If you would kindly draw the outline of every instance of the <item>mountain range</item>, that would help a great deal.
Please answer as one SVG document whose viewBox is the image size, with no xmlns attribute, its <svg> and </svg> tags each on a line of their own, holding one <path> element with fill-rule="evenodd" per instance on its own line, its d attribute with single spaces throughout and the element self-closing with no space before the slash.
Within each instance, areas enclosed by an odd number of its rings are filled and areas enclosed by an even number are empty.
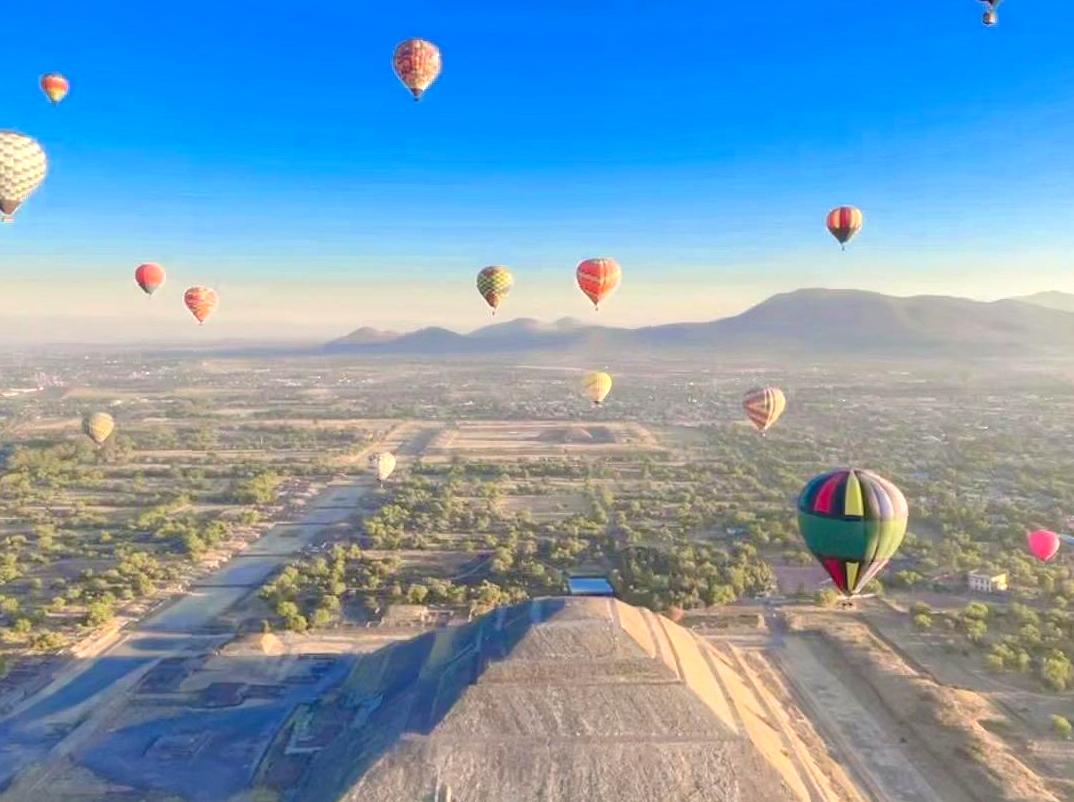
<svg viewBox="0 0 1074 802">
<path fill-rule="evenodd" d="M 496 352 L 579 351 L 595 348 L 632 349 L 637 352 L 709 351 L 755 353 L 842 353 L 891 355 L 1028 354 L 1040 355 L 1074 353 L 1074 295 L 1052 292 L 990 302 L 947 296 L 897 297 L 857 290 L 802 289 L 773 296 L 738 315 L 702 323 L 679 323 L 630 329 L 587 324 L 567 317 L 551 324 L 525 318 L 489 325 L 464 335 L 436 326 L 402 334 L 362 328 L 323 346 L 328 353 L 435 355 L 486 354 Z"/>
</svg>

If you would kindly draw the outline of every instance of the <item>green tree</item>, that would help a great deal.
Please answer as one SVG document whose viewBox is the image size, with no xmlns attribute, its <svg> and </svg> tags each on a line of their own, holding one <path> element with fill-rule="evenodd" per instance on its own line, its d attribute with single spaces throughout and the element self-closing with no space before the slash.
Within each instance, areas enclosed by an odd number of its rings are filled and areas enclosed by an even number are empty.
<svg viewBox="0 0 1074 802">
<path fill-rule="evenodd" d="M 978 619 L 968 618 L 963 620 L 963 627 L 966 637 L 972 642 L 976 644 L 981 643 L 987 634 L 988 628 L 984 620 Z"/>
<path fill-rule="evenodd" d="M 829 608 L 834 606 L 839 601 L 840 595 L 834 590 L 827 587 L 816 592 L 813 597 L 814 604 L 821 607 Z"/>
<path fill-rule="evenodd" d="M 1057 691 L 1066 690 L 1074 680 L 1074 669 L 1069 658 L 1062 651 L 1056 650 L 1042 661 L 1040 671 L 1042 681 L 1051 689 Z"/>
<path fill-rule="evenodd" d="M 90 627 L 98 627 L 110 621 L 114 617 L 114 612 L 112 604 L 104 599 L 100 599 L 89 604 L 85 618 L 85 624 Z"/>
</svg>

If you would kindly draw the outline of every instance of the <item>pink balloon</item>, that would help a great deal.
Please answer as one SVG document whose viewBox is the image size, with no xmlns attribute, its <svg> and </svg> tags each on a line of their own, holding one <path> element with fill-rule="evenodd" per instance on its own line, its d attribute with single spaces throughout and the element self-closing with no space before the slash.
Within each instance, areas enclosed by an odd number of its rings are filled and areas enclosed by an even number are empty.
<svg viewBox="0 0 1074 802">
<path fill-rule="evenodd" d="M 1060 537 L 1054 532 L 1042 529 L 1031 532 L 1027 535 L 1027 541 L 1030 552 L 1039 560 L 1043 562 L 1049 561 L 1054 557 L 1058 550 L 1060 545 Z"/>
</svg>

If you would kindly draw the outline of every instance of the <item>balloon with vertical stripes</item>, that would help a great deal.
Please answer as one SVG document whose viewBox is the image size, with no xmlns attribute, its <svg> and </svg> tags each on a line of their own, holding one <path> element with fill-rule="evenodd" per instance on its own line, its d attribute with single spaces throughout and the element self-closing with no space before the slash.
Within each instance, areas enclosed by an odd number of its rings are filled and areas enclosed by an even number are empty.
<svg viewBox="0 0 1074 802">
<path fill-rule="evenodd" d="M 744 395 L 743 404 L 746 415 L 754 426 L 763 433 L 773 426 L 784 412 L 786 405 L 786 399 L 782 390 L 776 387 L 753 388 Z"/>
<path fill-rule="evenodd" d="M 860 231 L 863 225 L 863 214 L 859 208 L 852 206 L 841 206 L 829 211 L 826 222 L 828 230 L 845 249 L 846 244 Z"/>
</svg>

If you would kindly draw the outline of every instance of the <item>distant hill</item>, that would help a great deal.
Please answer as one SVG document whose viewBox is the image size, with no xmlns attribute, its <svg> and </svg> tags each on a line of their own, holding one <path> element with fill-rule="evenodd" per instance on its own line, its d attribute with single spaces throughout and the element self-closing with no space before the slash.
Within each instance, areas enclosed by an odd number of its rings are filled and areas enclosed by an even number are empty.
<svg viewBox="0 0 1074 802">
<path fill-rule="evenodd" d="M 984 302 L 948 296 L 896 297 L 856 290 L 803 289 L 774 296 L 735 316 L 703 323 L 681 323 L 633 329 L 610 328 L 588 325 L 568 319 L 549 324 L 526 318 L 494 324 L 465 335 L 434 327 L 406 334 L 373 338 L 362 329 L 324 346 L 330 352 L 422 354 L 426 355 L 507 352 L 568 351 L 599 347 L 649 353 L 703 350 L 720 352 L 937 355 L 1070 353 L 1074 345 L 1074 313 L 1019 299 Z"/>
<path fill-rule="evenodd" d="M 1050 309 L 1074 313 L 1074 294 L 1057 291 L 1045 291 L 1010 299 Z"/>
<path fill-rule="evenodd" d="M 382 343 L 394 340 L 401 336 L 399 333 L 379 330 L 369 327 L 362 327 L 350 333 L 336 342 L 359 346 Z"/>
</svg>

